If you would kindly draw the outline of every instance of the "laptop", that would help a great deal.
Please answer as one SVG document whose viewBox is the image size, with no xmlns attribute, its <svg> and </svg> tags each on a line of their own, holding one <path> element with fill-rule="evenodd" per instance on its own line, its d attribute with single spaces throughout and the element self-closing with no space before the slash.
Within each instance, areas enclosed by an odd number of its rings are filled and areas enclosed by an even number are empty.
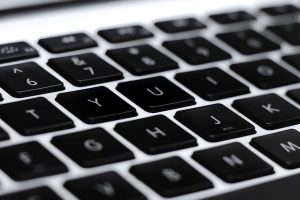
<svg viewBox="0 0 300 200">
<path fill-rule="evenodd" d="M 300 169 L 300 25 L 299 21 L 300 7 L 299 1 L 268 0 L 212 0 L 208 1 L 190 0 L 116 0 L 112 1 L 64 0 L 13 0 L 0 2 L 0 95 L 0 200 L 167 200 L 299 200 Z"/>
</svg>

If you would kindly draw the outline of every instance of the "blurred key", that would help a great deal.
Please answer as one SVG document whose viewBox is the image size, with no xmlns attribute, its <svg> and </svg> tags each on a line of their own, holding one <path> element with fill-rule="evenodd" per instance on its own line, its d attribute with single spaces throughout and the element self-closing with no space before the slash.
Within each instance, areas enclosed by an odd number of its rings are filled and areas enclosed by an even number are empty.
<svg viewBox="0 0 300 200">
<path fill-rule="evenodd" d="M 252 15 L 249 13 L 245 11 L 241 11 L 239 10 L 237 11 L 229 12 L 217 14 L 210 15 L 210 18 L 217 22 L 218 23 L 223 25 L 234 24 L 238 23 L 251 22 L 255 20 L 256 18 Z"/>
<path fill-rule="evenodd" d="M 206 26 L 198 20 L 195 18 L 181 18 L 179 19 L 169 20 L 157 22 L 156 21 L 155 25 L 162 30 L 167 33 L 178 33 L 195 30 L 204 29 Z"/>
<path fill-rule="evenodd" d="M 35 49 L 27 43 L 22 41 L 20 42 L 19 42 L 3 44 L 0 45 L 0 63 L 10 62 L 15 61 L 32 58 L 40 56 L 39 55 L 39 54 L 36 49 Z"/>
<path fill-rule="evenodd" d="M 39 40 L 39 44 L 47 50 L 52 53 L 59 53 L 84 49 L 93 47 L 97 47 L 98 45 L 95 40 L 94 40 L 90 37 L 84 33 L 73 33 L 75 34 L 71 34 L 58 36 L 48 38 L 44 38 Z"/>
<path fill-rule="evenodd" d="M 142 26 L 138 25 L 135 25 L 131 26 L 127 26 L 116 28 L 108 29 L 104 30 L 100 30 L 98 33 L 99 35 L 108 41 L 112 43 L 116 43 L 127 42 L 136 40 L 149 38 L 154 36 L 151 32 Z"/>
</svg>

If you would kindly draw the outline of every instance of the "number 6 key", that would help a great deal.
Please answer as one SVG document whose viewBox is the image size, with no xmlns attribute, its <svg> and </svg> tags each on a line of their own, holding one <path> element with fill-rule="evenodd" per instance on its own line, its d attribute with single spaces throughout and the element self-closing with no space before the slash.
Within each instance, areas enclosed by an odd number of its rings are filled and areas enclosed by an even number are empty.
<svg viewBox="0 0 300 200">
<path fill-rule="evenodd" d="M 14 97 L 24 97 L 52 92 L 61 90 L 65 89 L 63 83 L 61 82 L 41 67 L 37 64 L 33 62 L 23 63 L 14 65 L 6 66 L 0 68 L 0 85 L 6 90 Z"/>
</svg>

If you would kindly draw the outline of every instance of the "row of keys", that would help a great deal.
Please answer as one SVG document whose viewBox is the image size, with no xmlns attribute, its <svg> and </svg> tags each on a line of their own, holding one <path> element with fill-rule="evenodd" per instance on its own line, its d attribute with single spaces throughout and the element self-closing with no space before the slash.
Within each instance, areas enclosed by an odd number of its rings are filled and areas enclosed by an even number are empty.
<svg viewBox="0 0 300 200">
<path fill-rule="evenodd" d="M 158 193 L 165 197 L 172 197 L 211 188 L 213 187 L 211 182 L 179 157 L 172 157 L 165 159 L 137 165 L 130 168 L 131 173 Z M 242 181 L 274 173 L 273 168 L 258 157 L 244 146 L 238 143 L 229 144 L 195 152 L 191 157 L 196 161 L 206 167 L 225 181 L 231 183 Z M 54 137 L 52 143 L 65 153 L 72 159 L 83 167 L 89 167 L 101 165 L 124 160 L 132 159 L 133 155 L 130 151 L 102 129 L 97 128 L 72 134 Z M 4 147 L 0 149 L 0 159 L 6 160 L 6 162 L 1 162 L 0 167 L 2 170 L 15 180 L 20 181 L 67 172 L 66 166 L 37 142 L 29 142 L 8 147 Z M 266 155 L 285 168 L 292 169 L 299 167 L 300 136 L 298 131 L 292 130 L 287 130 L 280 132 L 255 138 L 249 143 L 254 147 Z M 128 188 L 126 195 L 142 195 L 137 191 L 118 175 L 110 172 L 102 175 L 82 178 L 75 180 L 67 181 L 64 186 L 81 199 L 91 199 L 102 197 L 105 199 L 109 197 L 117 199 L 121 193 L 123 195 L 121 188 Z M 176 125 L 174 123 L 173 130 L 169 130 L 168 134 L 178 134 L 177 138 L 183 145 L 187 145 L 187 140 L 191 145 L 195 144 L 191 137 L 183 138 L 184 131 L 178 132 L 180 128 L 176 131 Z M 154 139 L 167 136 L 163 131 L 156 127 L 154 131 L 148 131 L 148 135 L 152 135 Z M 129 132 L 139 132 L 142 122 L 134 121 L 129 128 Z M 167 119 L 162 117 L 158 117 L 156 122 L 168 124 Z M 54 195 L 49 190 L 44 188 L 40 195 Z M 104 190 L 105 186 L 114 188 L 114 193 L 108 193 L 108 190 Z M 153 125 L 153 120 L 149 118 L 146 126 Z M 125 124 L 120 124 L 118 130 L 124 130 Z M 29 195 L 38 191 L 17 194 L 20 195 Z M 156 149 L 160 151 L 163 150 L 157 146 L 151 149 Z M 71 147 L 64 144 L 69 143 L 75 144 Z M 102 183 L 103 177 L 107 184 Z M 169 140 L 169 138 L 162 142 L 164 143 Z M 92 196 L 86 197 L 87 193 Z M 148 144 L 152 142 L 147 140 Z"/>
<path fill-rule="evenodd" d="M 28 62 L 19 64 L 1 67 L 0 72 L 0 85 L 14 97 L 25 97 L 63 90 L 65 85 L 34 62 Z M 121 72 L 94 54 L 90 53 L 64 57 L 49 60 L 48 65 L 76 86 L 84 86 L 122 79 L 123 76 Z M 249 88 L 218 68 L 209 68 L 209 69 L 180 73 L 175 76 L 175 79 L 204 99 L 209 100 L 215 100 L 234 96 L 249 93 Z M 259 88 L 264 89 L 268 89 L 293 84 L 299 82 L 299 78 L 276 63 L 268 59 L 264 59 L 249 62 L 233 64 L 230 68 L 244 78 Z M 114 55 L 128 70 L 137 75 L 145 74 L 162 71 L 178 67 L 177 63 L 167 57 L 151 47 L 147 45 L 142 46 L 116 50 L 112 50 L 109 54 Z M 136 83 L 145 83 L 136 87 L 157 87 L 152 92 L 159 96 L 163 95 L 161 90 L 158 86 L 165 87 L 163 81 L 158 81 L 156 86 L 153 80 L 148 83 L 149 79 L 136 81 Z M 292 65 L 297 67 L 300 61 L 298 53 L 297 55 L 284 56 L 283 59 Z M 129 82 L 125 83 L 121 83 L 118 87 L 122 93 L 127 93 L 125 85 L 133 84 L 135 82 Z M 129 59 L 128 52 L 141 52 L 142 56 L 132 55 L 133 59 Z M 152 55 L 155 59 L 143 56 L 147 52 Z M 196 87 L 200 84 L 206 87 Z M 136 59 L 138 56 L 141 60 Z M 143 66 L 143 58 L 145 62 Z M 127 95 L 132 97 L 132 94 Z"/>
<path fill-rule="evenodd" d="M 93 124 L 137 116 L 137 112 L 133 107 L 111 91 L 104 87 L 96 87 L 88 89 L 58 94 L 56 98 L 56 101 L 85 123 Z M 21 134 L 26 136 L 66 129 L 75 127 L 72 120 L 64 114 L 57 108 L 44 98 L 40 97 L 32 99 L 9 103 L 0 105 L 0 118 Z M 184 107 L 196 104 L 195 99 L 163 76 L 144 79 L 121 83 L 117 87 L 118 90 L 136 104 L 148 112 L 157 112 Z M 177 112 L 175 117 L 184 124 L 207 140 L 221 140 L 232 138 L 234 134 L 245 135 L 253 133 L 253 127 L 242 120 L 220 105 L 201 107 Z M 233 103 L 233 107 L 262 127 L 266 129 L 275 129 L 299 123 L 299 109 L 294 106 L 275 94 L 267 94 L 265 95 L 235 100 Z M 215 93 L 206 93 L 206 88 L 193 87 L 196 85 L 205 85 L 203 81 L 210 82 L 215 80 L 213 77 L 223 75 L 230 76 L 217 68 L 212 68 L 203 71 L 211 71 L 211 76 L 204 73 L 203 80 L 201 80 L 201 73 L 192 73 L 195 80 L 194 84 L 189 84 L 193 78 L 189 78 L 186 74 L 179 74 L 178 79 L 193 91 L 201 96 L 207 97 L 208 100 L 217 99 L 243 94 L 248 92 L 248 88 L 234 79 L 229 79 L 218 88 L 212 82 L 208 91 L 212 91 Z M 214 122 L 216 125 L 221 124 L 215 131 L 212 127 L 206 127 L 193 119 L 200 119 Z M 286 94 L 296 101 L 300 103 L 300 94 L 299 90 L 291 90 Z M 233 125 L 225 119 L 236 118 Z M 83 105 L 85 109 L 81 109 Z M 204 131 L 212 129 L 211 131 Z"/>
<path fill-rule="evenodd" d="M 185 161 L 178 157 L 171 157 L 160 160 L 158 160 L 132 166 L 129 171 L 136 177 L 162 196 L 167 197 L 173 197 L 193 192 L 205 190 L 213 187 L 213 184 L 205 177 L 192 167 Z M 233 183 L 273 174 L 274 172 L 273 168 L 268 164 L 243 145 L 239 143 L 228 144 L 194 152 L 192 158 L 197 162 L 207 168 L 226 182 Z M 117 199 L 121 197 L 135 197 L 139 199 L 146 199 L 142 194 L 115 172 L 108 172 L 101 174 L 67 181 L 64 186 L 80 199 L 96 199 L 101 197 L 101 199 Z M 298 131 L 293 130 L 288 130 L 276 133 L 265 136 L 261 136 L 253 139 L 250 144 L 284 167 L 291 169 L 299 167 L 300 136 Z M 35 142 L 23 144 L 0 149 L 0 156 L 3 151 L 10 156 L 14 162 L 18 162 L 20 167 L 26 164 L 27 168 L 34 168 L 34 169 L 22 171 L 22 173 L 28 176 L 28 171 L 39 174 L 44 170 L 46 166 L 50 167 L 54 162 L 48 154 L 37 158 L 37 154 L 45 154 L 40 148 L 38 153 L 35 150 L 42 147 Z M 83 145 L 97 154 L 103 149 L 96 143 L 90 143 L 90 145 Z M 11 176 L 10 172 L 7 167 L 10 163 L 0 164 L 0 168 Z M 40 195 L 54 195 L 48 188 L 44 188 Z M 26 192 L 17 193 L 19 195 L 29 195 L 42 189 L 37 189 Z M 89 138 L 93 138 L 88 132 L 84 132 L 81 137 Z M 14 155 L 11 154 L 13 147 L 17 149 Z M 41 160 L 48 161 L 47 166 L 45 163 L 41 164 Z M 105 133 L 106 132 L 100 132 L 98 137 Z M 74 157 L 77 151 L 73 149 Z M 76 145 L 78 141 L 73 140 Z M 57 136 L 57 138 L 62 137 L 66 136 Z M 72 136 L 75 138 L 79 136 Z"/>
</svg>

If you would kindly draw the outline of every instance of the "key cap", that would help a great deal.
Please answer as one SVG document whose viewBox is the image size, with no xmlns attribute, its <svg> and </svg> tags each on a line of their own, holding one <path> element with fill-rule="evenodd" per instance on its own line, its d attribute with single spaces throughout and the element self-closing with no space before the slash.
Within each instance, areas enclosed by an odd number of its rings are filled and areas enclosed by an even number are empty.
<svg viewBox="0 0 300 200">
<path fill-rule="evenodd" d="M 97 42 L 84 33 L 76 33 L 72 34 L 64 35 L 53 37 L 40 39 L 38 43 L 44 48 L 48 51 L 52 53 L 60 53 L 78 50 L 90 48 L 98 46 Z"/>
<path fill-rule="evenodd" d="M 199 96 L 206 100 L 211 101 L 231 97 L 249 93 L 249 88 L 220 69 L 216 67 L 212 68 L 201 70 L 187 72 L 176 74 L 175 79 Z"/>
<path fill-rule="evenodd" d="M 106 54 L 123 67 L 131 73 L 135 75 L 143 75 L 160 72 L 180 68 L 176 62 L 149 45 L 141 45 L 139 46 L 129 47 L 120 49 L 108 50 Z"/>
<path fill-rule="evenodd" d="M 39 57 L 39 54 L 36 49 L 35 49 L 27 43 L 25 42 L 16 42 L 14 43 L 1 44 L 0 47 L 0 63 L 10 62 L 15 61 L 32 58 Z"/>
<path fill-rule="evenodd" d="M 123 100 L 108 89 L 104 87 L 98 87 L 94 88 L 86 89 L 82 90 L 58 94 L 56 100 L 59 103 L 68 110 L 84 122 L 90 124 L 105 122 L 114 120 L 136 116 L 137 114 L 135 109 Z"/>
<path fill-rule="evenodd" d="M 11 146 L 0 148 L 0 168 L 13 179 L 17 181 L 22 181 L 40 177 L 48 176 L 58 174 L 64 173 L 68 171 L 67 167 L 59 160 L 47 150 L 40 144 L 37 142 L 34 141 Z"/>
<path fill-rule="evenodd" d="M 196 65 L 208 63 L 213 62 L 230 59 L 231 55 L 226 52 L 207 40 L 201 37 L 195 37 L 197 38 L 193 38 L 177 40 L 167 41 L 163 42 L 163 46 L 167 48 L 167 49 L 171 51 L 186 62 L 192 65 Z"/>
<path fill-rule="evenodd" d="M 7 66 L 0 67 L 0 85 L 6 90 L 14 97 L 24 97 L 59 91 L 64 89 L 63 83 L 61 82 L 37 64 L 33 62 L 24 63 Z"/>
<path fill-rule="evenodd" d="M 212 19 L 216 22 L 222 25 L 226 25 L 230 24 L 252 22 L 257 19 L 254 16 L 247 12 L 246 11 L 238 10 L 239 11 L 235 11 L 223 13 L 210 15 L 209 17 Z"/>
<path fill-rule="evenodd" d="M 255 54 L 266 52 L 273 51 L 280 49 L 280 46 L 264 36 L 253 30 L 249 29 L 247 29 L 247 30 L 217 34 L 216 36 L 224 42 L 242 54 L 246 55 L 250 55 Z"/>
<path fill-rule="evenodd" d="M 300 123 L 300 110 L 288 102 L 277 95 L 272 93 L 264 95 L 252 97 L 244 99 L 236 100 L 233 102 L 232 106 L 249 118 L 259 125 L 265 129 L 270 130 L 281 128 L 292 125 Z"/>
<path fill-rule="evenodd" d="M 151 32 L 142 26 L 138 25 L 135 25 L 131 26 L 124 26 L 124 27 L 108 29 L 104 30 L 100 30 L 98 33 L 98 35 L 102 37 L 111 43 L 116 43 L 127 42 L 137 40 L 150 38 L 154 36 Z"/>
<path fill-rule="evenodd" d="M 27 100 L 4 104 L 0 105 L 0 116 L 7 124 L 13 128 L 19 133 L 25 136 L 29 136 L 49 132 L 71 128 L 75 127 L 73 121 L 70 119 L 53 105 L 49 101 L 42 97 Z"/>
<path fill-rule="evenodd" d="M 268 7 L 262 8 L 261 11 L 268 15 L 273 17 L 277 16 L 290 15 L 298 14 L 300 10 L 296 6 L 288 4 L 284 4 L 286 5 L 281 5 Z"/>
<path fill-rule="evenodd" d="M 300 104 L 300 89 L 295 89 L 287 91 L 286 95 L 299 104 Z"/>
<path fill-rule="evenodd" d="M 21 191 L 14 193 L 1 196 L 0 197 L 1 200 L 62 200 L 62 198 L 57 195 L 53 190 L 48 187 L 44 186 L 40 187 L 23 191 Z"/>
<path fill-rule="evenodd" d="M 281 25 L 276 25 L 267 27 L 267 30 L 271 31 L 271 32 L 285 41 L 292 45 L 300 45 L 300 23 L 294 22 L 296 23 L 292 23 Z"/>
<path fill-rule="evenodd" d="M 78 164 L 83 167 L 91 167 L 103 165 L 123 161 L 133 159 L 134 157 L 133 153 L 115 139 L 108 133 L 104 130 L 100 128 L 91 129 L 70 134 L 59 136 L 54 137 L 51 142 L 64 153 Z M 67 144 L 73 144 L 71 145 L 65 145 Z"/>
<path fill-rule="evenodd" d="M 81 200 L 140 200 L 146 200 L 146 197 L 142 194 L 130 184 L 123 178 L 115 172 L 111 171 L 104 173 L 82 178 L 77 179 L 68 181 L 64 184 L 65 187 Z"/>
<path fill-rule="evenodd" d="M 300 175 L 296 174 L 288 177 L 282 178 L 264 183 L 259 184 L 254 186 L 239 190 L 220 195 L 221 196 L 212 197 L 204 200 L 241 200 L 241 196 L 243 200 L 255 200 L 253 199 L 259 200 L 264 199 L 281 200 L 285 199 L 292 200 L 298 200 L 299 198 L 299 193 Z"/>
<path fill-rule="evenodd" d="M 81 54 L 70 56 L 51 59 L 48 61 L 48 65 L 54 70 L 60 74 L 75 86 L 84 86 L 102 83 L 116 80 L 123 79 L 123 74 L 118 70 L 100 58 L 96 55 L 92 53 L 88 53 L 84 54 Z"/>
<path fill-rule="evenodd" d="M 207 106 L 194 108 L 186 110 L 176 112 L 175 117 L 176 119 L 194 132 L 208 141 L 213 142 L 225 140 L 243 136 L 256 133 L 254 126 L 221 104 L 215 104 Z"/>
<path fill-rule="evenodd" d="M 296 54 L 287 55 L 282 57 L 282 59 L 295 68 L 300 71 L 300 53 L 296 53 Z"/>
<path fill-rule="evenodd" d="M 274 172 L 273 168 L 240 143 L 234 142 L 236 143 L 232 143 L 216 147 L 195 152 L 192 156 L 195 160 L 210 170 L 221 178 L 225 181 L 230 183 L 234 183 L 255 178 L 271 174 L 275 173 Z"/>
<path fill-rule="evenodd" d="M 8 140 L 9 138 L 9 137 L 8 133 L 4 130 L 2 130 L 4 129 L 0 127 L 0 141 Z"/>
<path fill-rule="evenodd" d="M 233 64 L 230 68 L 244 78 L 253 84 L 257 87 L 261 89 L 269 89 L 273 88 L 287 85 L 292 84 L 299 82 L 299 78 L 297 76 L 286 70 L 283 67 L 269 59 L 261 59 L 263 60 L 252 61 L 243 63 Z"/>
<path fill-rule="evenodd" d="M 209 189 L 213 187 L 212 183 L 205 177 L 197 171 L 182 159 L 178 157 L 171 157 L 165 159 L 154 161 L 147 163 L 136 165 L 130 168 L 130 172 L 135 176 L 154 190 L 162 196 L 165 197 L 173 197 L 198 191 Z"/>
<path fill-rule="evenodd" d="M 119 83 L 117 87 L 117 90 L 144 109 L 149 112 L 157 112 L 192 105 L 196 103 L 194 98 L 190 95 L 175 85 L 164 77 L 160 76 L 159 77 L 155 77 L 127 82 Z"/>
<path fill-rule="evenodd" d="M 300 135 L 298 131 L 291 129 L 255 138 L 252 139 L 250 144 L 282 166 L 288 169 L 294 169 L 300 167 Z"/>
<path fill-rule="evenodd" d="M 197 142 L 195 138 L 181 128 L 165 116 L 161 115 L 157 115 L 151 117 L 120 123 L 115 126 L 115 131 L 146 153 L 151 155 L 168 152 L 190 147 L 197 146 Z"/>
<path fill-rule="evenodd" d="M 201 22 L 195 18 L 191 18 L 193 17 L 189 18 L 181 18 L 172 20 L 160 21 L 155 23 L 156 26 L 163 31 L 167 33 L 179 33 L 189 31 L 202 29 L 206 28 L 206 25 L 205 25 Z"/>
</svg>

